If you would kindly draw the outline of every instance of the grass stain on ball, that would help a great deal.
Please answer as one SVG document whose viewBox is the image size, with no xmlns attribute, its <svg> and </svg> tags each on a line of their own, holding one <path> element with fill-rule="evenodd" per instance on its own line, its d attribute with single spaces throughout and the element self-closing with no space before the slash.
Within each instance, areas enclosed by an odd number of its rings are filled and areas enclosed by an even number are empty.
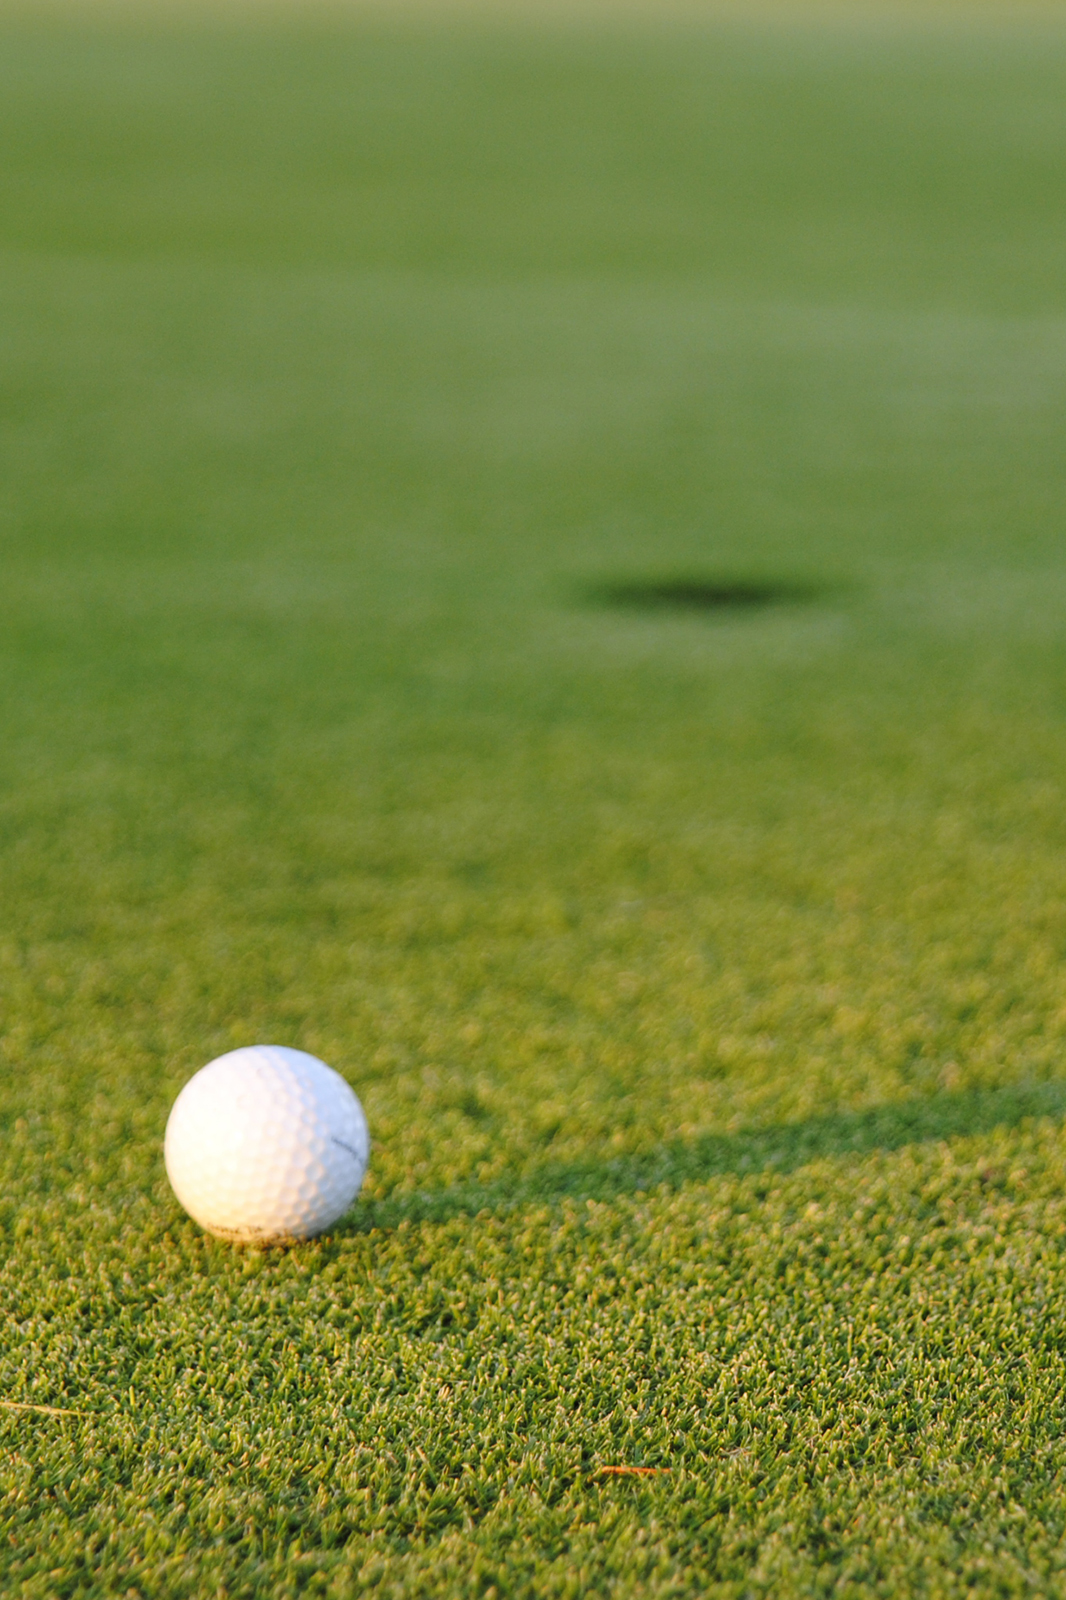
<svg viewBox="0 0 1066 1600">
<path fill-rule="evenodd" d="M 179 1093 L 168 1119 L 164 1144 L 167 1174 L 178 1200 L 193 1219 L 213 1235 L 237 1243 L 264 1244 L 300 1241 L 324 1232 L 350 1208 L 360 1189 L 369 1159 L 369 1132 L 360 1101 L 344 1079 L 321 1060 L 300 1050 L 275 1045 L 240 1048 L 216 1058 L 194 1075 Z"/>
</svg>

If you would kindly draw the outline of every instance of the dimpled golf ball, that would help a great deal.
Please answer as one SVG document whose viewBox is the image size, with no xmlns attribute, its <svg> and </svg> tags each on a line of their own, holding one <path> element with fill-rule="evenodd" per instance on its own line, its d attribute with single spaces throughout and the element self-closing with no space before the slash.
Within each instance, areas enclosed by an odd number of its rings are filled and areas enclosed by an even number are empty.
<svg viewBox="0 0 1066 1600">
<path fill-rule="evenodd" d="M 267 1243 L 310 1238 L 327 1228 L 349 1208 L 359 1191 L 369 1159 L 369 1133 L 359 1099 L 340 1075 L 312 1055 L 287 1047 L 257 1046 L 234 1050 L 211 1061 L 187 1082 L 172 1107 L 165 1134 L 165 1164 L 173 1190 L 186 1211 L 208 1232 L 234 1242 Z"/>
</svg>

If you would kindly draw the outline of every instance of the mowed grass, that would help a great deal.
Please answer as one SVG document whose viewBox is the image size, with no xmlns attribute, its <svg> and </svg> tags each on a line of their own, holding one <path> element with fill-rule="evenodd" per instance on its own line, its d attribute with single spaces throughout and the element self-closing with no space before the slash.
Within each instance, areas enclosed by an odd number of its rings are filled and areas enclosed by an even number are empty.
<svg viewBox="0 0 1066 1600">
<path fill-rule="evenodd" d="M 0 23 L 0 484 L 2 696 L 0 846 L 3 1585 L 8 1596 L 845 1596 L 1066 1595 L 1066 571 L 1062 562 L 1066 363 L 1066 30 L 1035 22 L 967 22 L 942 22 L 511 25 L 486 19 L 17 17 Z M 337 1065 L 364 1099 L 375 1143 L 364 1197 L 325 1239 L 285 1251 L 238 1251 L 205 1238 L 168 1191 L 160 1139 L 177 1088 L 212 1055 L 255 1040 L 299 1045 Z M 768 590 L 768 603 L 698 609 L 611 603 L 620 591 L 681 583 Z"/>
</svg>

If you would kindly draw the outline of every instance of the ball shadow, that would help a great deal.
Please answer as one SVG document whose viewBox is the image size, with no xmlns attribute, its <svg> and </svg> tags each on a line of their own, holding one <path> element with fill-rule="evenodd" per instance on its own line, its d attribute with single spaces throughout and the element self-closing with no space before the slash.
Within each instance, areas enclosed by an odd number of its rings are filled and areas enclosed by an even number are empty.
<svg viewBox="0 0 1066 1600">
<path fill-rule="evenodd" d="M 646 1155 L 567 1164 L 553 1162 L 486 1186 L 471 1185 L 359 1203 L 346 1220 L 343 1232 L 394 1228 L 402 1222 L 442 1222 L 458 1216 L 567 1200 L 603 1200 L 730 1175 L 792 1172 L 817 1160 L 895 1151 L 909 1144 L 933 1143 L 1014 1127 L 1030 1118 L 1066 1115 L 1066 1083 L 1057 1082 L 940 1094 L 861 1112 L 842 1111 L 738 1134 L 709 1134 L 695 1140 L 669 1142 Z"/>
</svg>

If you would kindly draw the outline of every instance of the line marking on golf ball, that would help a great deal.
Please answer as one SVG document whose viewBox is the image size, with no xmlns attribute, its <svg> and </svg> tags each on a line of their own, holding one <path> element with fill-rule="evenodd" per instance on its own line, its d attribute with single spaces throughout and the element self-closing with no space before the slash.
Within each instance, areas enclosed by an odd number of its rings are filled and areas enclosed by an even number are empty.
<svg viewBox="0 0 1066 1600">
<path fill-rule="evenodd" d="M 344 1150 L 357 1161 L 362 1159 L 357 1151 L 340 1139 L 333 1137 L 332 1142 Z"/>
</svg>

